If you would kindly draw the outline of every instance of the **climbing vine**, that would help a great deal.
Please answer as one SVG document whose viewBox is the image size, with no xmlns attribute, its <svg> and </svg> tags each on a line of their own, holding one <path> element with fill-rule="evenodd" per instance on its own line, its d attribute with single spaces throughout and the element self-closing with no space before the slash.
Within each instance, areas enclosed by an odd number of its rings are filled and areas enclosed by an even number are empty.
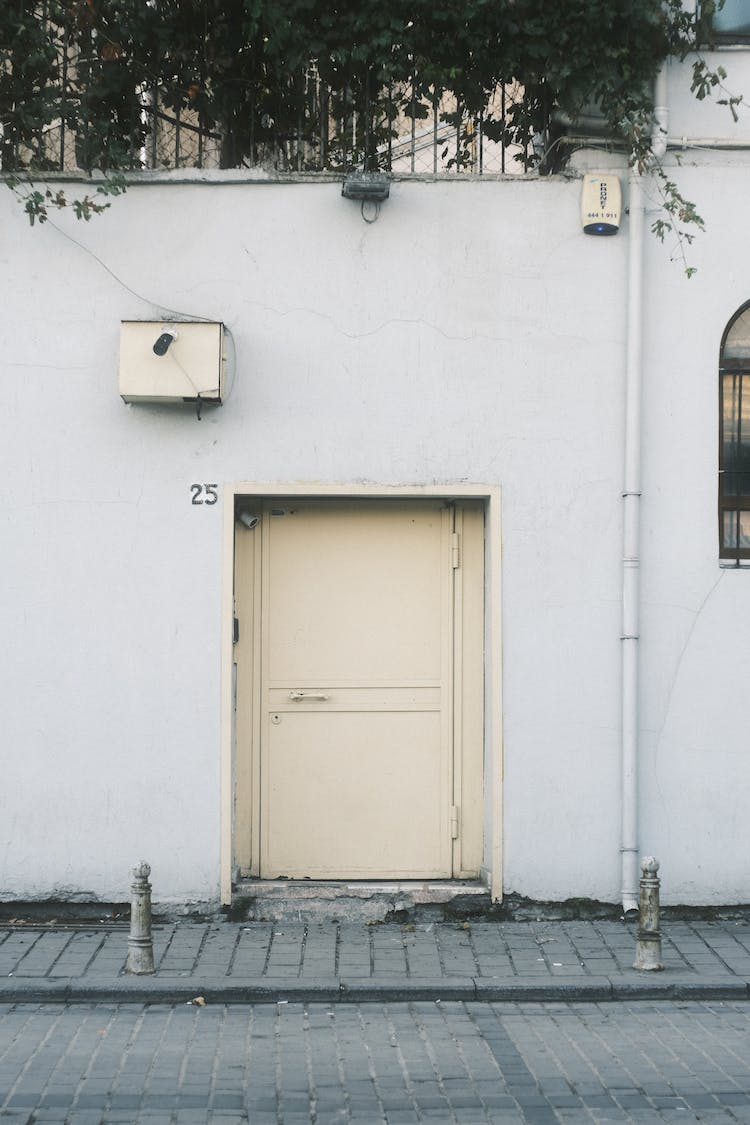
<svg viewBox="0 0 750 1125">
<path fill-rule="evenodd" d="M 51 209 L 70 206 L 85 220 L 109 206 L 108 196 L 124 189 L 123 172 L 139 166 L 160 119 L 189 120 L 216 140 L 221 167 L 253 166 L 295 140 L 298 167 L 340 167 L 352 162 L 370 170 L 387 165 L 390 140 L 401 122 L 437 115 L 456 126 L 459 143 L 452 161 L 460 166 L 466 141 L 480 122 L 483 138 L 513 147 L 519 160 L 543 174 L 563 169 L 571 153 L 566 126 L 594 108 L 612 141 L 624 147 L 633 166 L 659 174 L 665 211 L 655 225 L 656 235 L 702 226 L 694 205 L 682 197 L 675 181 L 659 171 L 653 152 L 653 79 L 665 59 L 693 57 L 692 89 L 697 99 L 713 96 L 735 113 L 741 98 L 726 93 L 724 69 L 712 69 L 696 48 L 710 43 L 711 16 L 722 0 L 702 0 L 700 15 L 683 9 L 681 0 L 576 0 L 553 5 L 541 0 L 469 0 L 444 5 L 425 0 L 337 3 L 324 0 L 137 0 L 7 0 L 0 8 L 0 168 L 21 199 L 30 221 L 44 221 Z M 102 170 L 106 177 L 94 191 L 70 202 L 62 189 L 38 187 L 46 171 Z M 319 97 L 318 116 L 339 123 L 330 133 L 310 123 L 311 74 Z M 516 96 L 498 101 L 497 90 L 513 88 Z"/>
</svg>

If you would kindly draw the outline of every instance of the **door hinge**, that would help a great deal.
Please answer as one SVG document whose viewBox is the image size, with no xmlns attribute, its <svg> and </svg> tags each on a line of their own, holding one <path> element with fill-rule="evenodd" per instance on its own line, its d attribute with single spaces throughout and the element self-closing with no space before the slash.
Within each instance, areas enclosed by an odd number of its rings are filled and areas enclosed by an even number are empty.
<svg viewBox="0 0 750 1125">
<path fill-rule="evenodd" d="M 450 817 L 451 839 L 457 839 L 459 834 L 459 810 L 457 805 L 452 805 L 450 812 Z"/>
<path fill-rule="evenodd" d="M 455 569 L 460 567 L 460 533 L 454 532 L 451 537 L 451 555 L 452 567 Z"/>
<path fill-rule="evenodd" d="M 232 635 L 233 645 L 236 645 L 239 641 L 239 619 L 235 616 L 233 619 L 233 633 Z"/>
</svg>

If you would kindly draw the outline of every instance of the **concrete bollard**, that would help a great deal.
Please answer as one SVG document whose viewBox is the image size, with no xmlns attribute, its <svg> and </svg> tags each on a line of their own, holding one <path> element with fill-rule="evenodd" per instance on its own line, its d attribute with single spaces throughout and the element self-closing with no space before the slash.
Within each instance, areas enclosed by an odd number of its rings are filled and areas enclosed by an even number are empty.
<svg viewBox="0 0 750 1125">
<path fill-rule="evenodd" d="M 133 869 L 134 880 L 131 886 L 131 918 L 126 971 L 133 974 L 149 974 L 154 972 L 153 942 L 151 928 L 151 885 L 148 880 L 151 870 L 149 863 L 142 862 Z"/>
<path fill-rule="evenodd" d="M 653 857 L 647 857 L 642 860 L 641 867 L 639 915 L 639 922 L 634 969 L 642 971 L 663 970 L 660 924 L 660 911 L 659 896 L 660 882 L 657 876 L 659 862 Z"/>
</svg>

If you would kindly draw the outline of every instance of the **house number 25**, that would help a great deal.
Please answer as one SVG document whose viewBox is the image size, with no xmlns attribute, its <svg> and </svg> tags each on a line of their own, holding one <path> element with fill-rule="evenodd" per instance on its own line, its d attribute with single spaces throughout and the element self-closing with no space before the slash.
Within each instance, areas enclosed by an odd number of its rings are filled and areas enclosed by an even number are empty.
<svg viewBox="0 0 750 1125">
<path fill-rule="evenodd" d="M 218 495 L 218 485 L 209 483 L 194 483 L 190 485 L 190 489 L 192 496 L 191 505 L 213 505 L 217 503 Z"/>
</svg>

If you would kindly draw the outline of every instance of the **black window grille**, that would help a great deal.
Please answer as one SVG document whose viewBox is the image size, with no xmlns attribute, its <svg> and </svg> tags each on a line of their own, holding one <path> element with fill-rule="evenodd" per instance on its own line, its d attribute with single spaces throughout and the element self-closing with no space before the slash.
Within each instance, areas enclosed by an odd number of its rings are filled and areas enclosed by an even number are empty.
<svg viewBox="0 0 750 1125">
<path fill-rule="evenodd" d="M 721 558 L 736 561 L 750 559 L 750 301 L 731 320 L 725 332 L 721 347 L 719 388 L 720 392 L 719 479 L 719 537 Z"/>
</svg>

